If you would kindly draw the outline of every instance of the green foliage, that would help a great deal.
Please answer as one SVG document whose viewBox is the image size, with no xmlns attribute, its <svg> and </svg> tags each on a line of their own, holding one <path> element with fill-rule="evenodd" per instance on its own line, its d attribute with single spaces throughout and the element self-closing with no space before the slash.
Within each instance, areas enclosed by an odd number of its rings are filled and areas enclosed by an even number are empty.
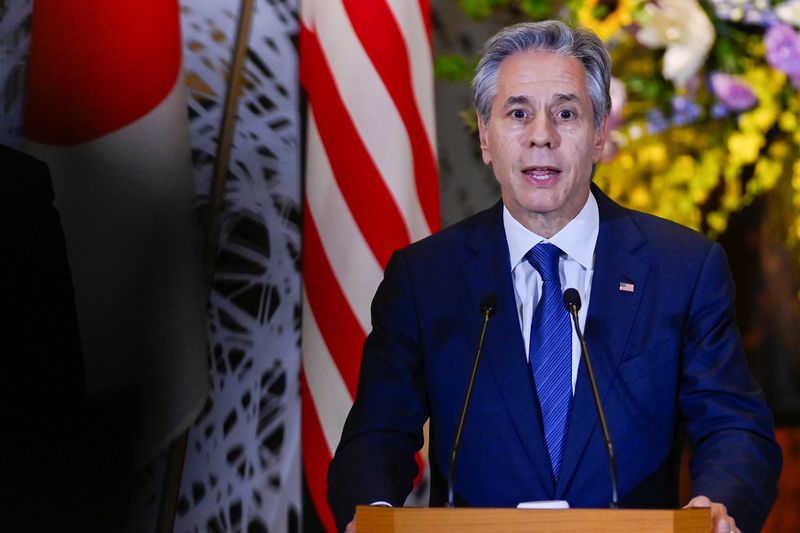
<svg viewBox="0 0 800 533">
<path fill-rule="evenodd" d="M 489 16 L 497 10 L 508 6 L 511 2 L 511 0 L 457 0 L 462 10 L 469 16 L 477 20 L 483 19 Z"/>
<path fill-rule="evenodd" d="M 473 62 L 468 62 L 465 58 L 457 54 L 439 54 L 435 57 L 434 64 L 434 74 L 437 79 L 441 79 L 452 82 L 470 82 L 477 58 L 473 58 Z"/>
</svg>

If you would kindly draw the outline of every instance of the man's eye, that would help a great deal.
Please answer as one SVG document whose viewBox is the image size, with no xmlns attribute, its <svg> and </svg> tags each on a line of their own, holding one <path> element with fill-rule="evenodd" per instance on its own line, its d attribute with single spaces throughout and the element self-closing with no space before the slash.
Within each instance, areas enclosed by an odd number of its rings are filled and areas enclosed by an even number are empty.
<svg viewBox="0 0 800 533">
<path fill-rule="evenodd" d="M 562 110 L 558 112 L 558 118 L 562 119 L 563 120 L 568 120 L 574 117 L 574 113 L 570 110 Z"/>
<path fill-rule="evenodd" d="M 525 119 L 527 115 L 525 111 L 521 110 L 517 109 L 519 110 L 513 110 L 511 113 L 512 117 L 516 119 L 521 119 L 519 120 Z"/>
</svg>

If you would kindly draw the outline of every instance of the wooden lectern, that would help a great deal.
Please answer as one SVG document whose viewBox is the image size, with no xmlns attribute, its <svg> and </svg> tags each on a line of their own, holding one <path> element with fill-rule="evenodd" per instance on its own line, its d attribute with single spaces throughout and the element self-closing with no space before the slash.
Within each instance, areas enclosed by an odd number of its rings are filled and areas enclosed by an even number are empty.
<svg viewBox="0 0 800 533">
<path fill-rule="evenodd" d="M 527 532 L 548 533 L 606 532 L 611 533 L 707 533 L 711 530 L 710 512 L 709 508 L 699 508 L 676 510 L 600 509 L 561 509 L 551 510 L 529 509 L 469 508 L 394 508 L 379 506 L 358 506 L 356 512 L 356 529 L 358 533 L 397 533 L 418 532 L 455 533 L 472 532 L 523 533 Z"/>
</svg>

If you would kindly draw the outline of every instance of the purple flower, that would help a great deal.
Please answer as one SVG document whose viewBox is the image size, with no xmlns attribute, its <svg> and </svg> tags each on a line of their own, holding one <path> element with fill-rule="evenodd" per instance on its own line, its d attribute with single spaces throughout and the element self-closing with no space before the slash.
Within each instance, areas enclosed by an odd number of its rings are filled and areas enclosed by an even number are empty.
<svg viewBox="0 0 800 533">
<path fill-rule="evenodd" d="M 723 118 L 728 115 L 730 111 L 727 107 L 720 103 L 715 103 L 712 107 L 710 113 L 712 118 L 717 119 Z"/>
<path fill-rule="evenodd" d="M 764 41 L 766 49 L 766 58 L 768 63 L 775 68 L 787 74 L 792 80 L 794 86 L 800 86 L 800 35 L 790 26 L 786 24 L 778 24 L 769 28 L 764 37 Z"/>
<path fill-rule="evenodd" d="M 719 100 L 728 110 L 735 111 L 743 111 L 749 109 L 755 105 L 757 101 L 756 96 L 744 80 L 738 77 L 729 74 L 716 72 L 710 75 L 709 82 L 711 90 Z"/>
<path fill-rule="evenodd" d="M 672 99 L 672 121 L 675 126 L 683 126 L 692 123 L 698 119 L 702 111 L 699 105 L 691 99 L 681 96 L 677 96 Z"/>
<path fill-rule="evenodd" d="M 646 113 L 647 127 L 648 133 L 652 134 L 656 134 L 667 129 L 670 125 L 669 123 L 660 110 L 656 108 L 657 109 L 652 109 Z"/>
</svg>

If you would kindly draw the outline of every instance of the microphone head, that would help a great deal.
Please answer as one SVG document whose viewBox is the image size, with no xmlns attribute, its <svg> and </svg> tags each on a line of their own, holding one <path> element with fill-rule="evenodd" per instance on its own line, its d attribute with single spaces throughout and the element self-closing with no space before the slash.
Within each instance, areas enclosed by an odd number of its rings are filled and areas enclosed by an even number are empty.
<svg viewBox="0 0 800 533">
<path fill-rule="evenodd" d="M 487 312 L 489 316 L 493 316 L 496 311 L 498 303 L 498 299 L 496 294 L 492 293 L 487 293 L 482 296 L 480 302 L 480 310 L 481 314 L 486 314 Z"/>
<path fill-rule="evenodd" d="M 574 306 L 576 311 L 580 310 L 581 306 L 581 300 L 578 291 L 574 288 L 569 288 L 564 291 L 563 296 L 564 305 L 566 306 L 568 310 Z"/>
</svg>

